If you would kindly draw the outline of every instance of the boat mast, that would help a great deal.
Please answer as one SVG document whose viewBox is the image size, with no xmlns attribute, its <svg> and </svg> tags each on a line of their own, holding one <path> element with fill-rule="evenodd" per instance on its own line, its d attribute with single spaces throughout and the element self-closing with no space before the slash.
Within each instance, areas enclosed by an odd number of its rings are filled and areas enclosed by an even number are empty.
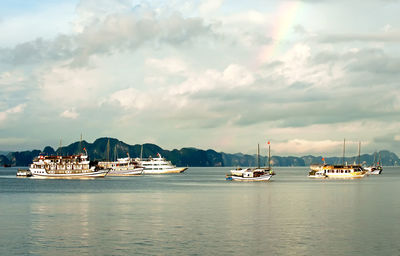
<svg viewBox="0 0 400 256">
<path fill-rule="evenodd" d="M 345 164 L 345 140 L 344 138 L 343 151 L 343 160 L 342 161 L 344 166 Z"/>
<path fill-rule="evenodd" d="M 56 154 L 59 155 L 60 154 L 62 156 L 61 150 L 62 146 L 62 139 L 60 139 L 59 151 L 58 149 L 59 152 Z"/>
<path fill-rule="evenodd" d="M 361 165 L 360 158 L 361 143 L 361 141 L 359 141 L 358 152 L 358 165 Z"/>
<path fill-rule="evenodd" d="M 118 154 L 117 145 L 115 145 L 114 150 L 114 158 L 116 162 L 118 158 Z"/>
<path fill-rule="evenodd" d="M 271 169 L 271 162 L 270 147 L 270 141 L 268 141 L 269 150 L 268 155 L 268 165 L 270 171 Z"/>
<path fill-rule="evenodd" d="M 108 139 L 106 147 L 106 157 L 108 163 L 110 159 L 110 143 L 109 139 Z"/>
<path fill-rule="evenodd" d="M 382 166 L 381 159 L 381 152 L 379 152 L 379 161 L 377 165 L 380 166 Z"/>
<path fill-rule="evenodd" d="M 143 151 L 143 143 L 141 146 L 140 158 L 142 161 L 143 157 L 142 159 Z"/>
<path fill-rule="evenodd" d="M 376 156 L 377 152 L 374 152 L 374 155 L 373 166 L 376 166 Z"/>
<path fill-rule="evenodd" d="M 80 140 L 78 152 L 82 152 L 82 132 L 80 135 Z"/>
<path fill-rule="evenodd" d="M 259 148 L 259 144 L 258 144 L 257 159 L 257 167 L 260 168 L 260 159 Z"/>
</svg>

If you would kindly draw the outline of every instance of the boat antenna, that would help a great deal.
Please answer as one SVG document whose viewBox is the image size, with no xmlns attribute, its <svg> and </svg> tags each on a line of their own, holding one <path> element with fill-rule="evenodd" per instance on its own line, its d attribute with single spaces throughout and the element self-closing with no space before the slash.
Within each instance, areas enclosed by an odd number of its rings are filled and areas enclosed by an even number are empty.
<svg viewBox="0 0 400 256">
<path fill-rule="evenodd" d="M 271 162 L 270 147 L 270 141 L 268 141 L 269 150 L 268 153 L 268 165 L 270 171 L 271 169 Z"/>
<path fill-rule="evenodd" d="M 358 165 L 362 166 L 361 165 L 360 158 L 361 144 L 361 141 L 359 141 L 358 152 Z"/>
<path fill-rule="evenodd" d="M 144 158 L 143 157 L 143 143 L 141 146 L 140 159 Z"/>
<path fill-rule="evenodd" d="M 344 166 L 345 164 L 345 140 L 344 138 L 343 151 L 343 160 L 342 161 Z"/>
<path fill-rule="evenodd" d="M 259 148 L 259 144 L 258 144 L 257 159 L 257 167 L 260 168 L 260 159 Z"/>
</svg>

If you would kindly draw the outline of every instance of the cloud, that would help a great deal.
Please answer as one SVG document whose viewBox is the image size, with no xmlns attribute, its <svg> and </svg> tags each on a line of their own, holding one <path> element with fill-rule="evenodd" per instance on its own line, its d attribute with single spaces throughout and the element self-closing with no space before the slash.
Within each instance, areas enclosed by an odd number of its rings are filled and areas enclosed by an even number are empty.
<svg viewBox="0 0 400 256">
<path fill-rule="evenodd" d="M 203 15 L 208 15 L 208 14 L 213 12 L 217 10 L 222 4 L 224 0 L 203 0 L 201 4 L 199 6 L 199 12 Z"/>
<path fill-rule="evenodd" d="M 135 15 L 135 13 L 128 13 L 114 14 L 106 17 L 103 22 L 89 25 L 84 28 L 82 32 L 76 36 L 77 54 L 74 60 L 74 64 L 78 65 L 85 64 L 90 56 L 97 54 L 105 54 L 117 51 L 135 50 L 146 43 L 155 44 L 162 44 L 164 43 L 176 46 L 189 42 L 193 39 L 212 32 L 210 27 L 204 24 L 202 18 L 184 18 L 182 15 L 175 13 L 168 15 L 158 15 L 154 12 L 149 12 L 143 17 Z"/>
<path fill-rule="evenodd" d="M 229 84 L 234 87 L 237 86 L 247 86 L 253 84 L 255 80 L 251 72 L 246 69 L 245 67 L 235 64 L 230 64 L 223 72 L 222 79 L 225 83 Z"/>
<path fill-rule="evenodd" d="M 11 144 L 12 146 L 19 145 L 23 145 L 27 140 L 23 138 L 17 137 L 10 137 L 6 138 L 0 138 L 0 145 L 2 146 L 9 147 Z"/>
<path fill-rule="evenodd" d="M 343 141 L 324 140 L 318 141 L 312 141 L 301 139 L 294 139 L 284 142 L 273 143 L 273 150 L 278 154 L 284 154 L 290 152 L 297 155 L 312 154 L 321 154 L 323 155 L 327 153 L 331 153 L 333 151 L 337 151 L 337 155 L 340 155 L 341 150 L 343 146 Z M 359 143 L 357 142 L 351 142 L 347 141 L 348 144 L 353 143 Z"/>
<path fill-rule="evenodd" d="M 159 103 L 160 98 L 157 93 L 154 94 L 158 96 L 151 95 L 151 93 L 143 93 L 133 88 L 128 88 L 126 89 L 120 90 L 115 92 L 111 95 L 109 101 L 107 101 L 111 103 L 115 102 L 125 109 L 130 110 L 142 110 L 152 105 L 153 100 L 155 96 L 157 98 L 155 98 Z"/>
<path fill-rule="evenodd" d="M 23 112 L 26 105 L 25 103 L 24 103 L 0 112 L 0 124 L 4 124 L 6 120 L 10 118 L 14 118 L 15 116 L 15 114 L 19 114 Z"/>
<path fill-rule="evenodd" d="M 322 36 L 319 40 L 323 43 L 333 43 L 358 42 L 356 41 L 363 42 L 378 42 L 395 43 L 400 42 L 400 31 L 395 31 L 397 32 L 393 32 L 387 33 L 389 32 L 379 33 L 368 33 L 360 34 L 362 33 L 337 34 L 333 34 Z"/>
<path fill-rule="evenodd" d="M 65 118 L 72 119 L 77 119 L 77 118 L 79 115 L 73 107 L 72 109 L 68 109 L 61 113 L 60 116 Z"/>
<path fill-rule="evenodd" d="M 157 70 L 157 73 L 161 73 L 174 74 L 184 72 L 186 69 L 186 65 L 181 59 L 175 58 L 166 58 L 160 59 L 154 58 L 150 58 L 145 61 L 145 63 L 148 68 L 155 69 L 156 72 Z"/>
<path fill-rule="evenodd" d="M 24 65 L 49 61 L 71 61 L 71 65 L 77 67 L 86 66 L 92 56 L 97 55 L 111 54 L 116 51 L 133 51 L 146 44 L 156 45 L 159 44 L 166 44 L 175 46 L 179 46 L 199 37 L 213 34 L 211 26 L 206 25 L 202 18 L 187 18 L 178 13 L 158 13 L 150 9 L 146 9 L 140 12 L 135 9 L 131 9 L 124 12 L 107 13 L 101 20 L 94 19 L 90 22 L 84 22 L 78 33 L 67 35 L 59 35 L 52 40 L 45 40 L 41 38 L 18 44 L 13 48 L 6 48 L 0 49 L 2 53 L 2 61 L 15 65 Z"/>
</svg>

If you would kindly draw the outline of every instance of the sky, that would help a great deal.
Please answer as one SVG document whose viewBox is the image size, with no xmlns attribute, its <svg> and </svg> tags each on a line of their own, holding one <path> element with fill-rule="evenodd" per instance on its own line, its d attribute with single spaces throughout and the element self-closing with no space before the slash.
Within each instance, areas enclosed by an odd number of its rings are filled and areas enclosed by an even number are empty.
<svg viewBox="0 0 400 256">
<path fill-rule="evenodd" d="M 344 137 L 347 155 L 356 155 L 358 142 L 362 143 L 362 154 L 387 149 L 400 155 L 400 18 L 400 0 L 323 0 L 281 1 L 177 0 L 168 1 L 100 0 L 2 0 L 0 6 L 0 150 L 20 150 L 41 149 L 48 145 L 57 148 L 61 139 L 64 146 L 79 140 L 81 133 L 86 141 L 91 142 L 100 137 L 113 137 L 130 144 L 154 143 L 165 149 L 192 147 L 234 153 L 255 153 L 258 142 L 265 154 L 267 141 L 271 141 L 273 155 L 308 155 L 341 156 Z"/>
</svg>

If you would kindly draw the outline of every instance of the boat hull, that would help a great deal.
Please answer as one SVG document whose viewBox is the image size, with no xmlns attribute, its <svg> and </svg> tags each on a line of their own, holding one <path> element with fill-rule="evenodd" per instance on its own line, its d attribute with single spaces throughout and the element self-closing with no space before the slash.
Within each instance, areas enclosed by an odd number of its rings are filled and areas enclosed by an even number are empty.
<svg viewBox="0 0 400 256">
<path fill-rule="evenodd" d="M 143 174 L 169 174 L 178 173 L 182 173 L 189 168 L 185 167 L 181 167 L 183 168 L 174 168 L 159 170 L 146 169 L 146 167 L 143 171 Z"/>
<path fill-rule="evenodd" d="M 328 173 L 326 174 L 328 178 L 333 179 L 351 179 L 362 178 L 367 174 L 363 173 L 349 173 L 345 175 L 343 174 L 328 174 Z"/>
<path fill-rule="evenodd" d="M 134 168 L 136 169 L 119 170 L 110 170 L 110 172 L 106 175 L 109 176 L 134 176 L 141 175 L 143 172 L 143 168 Z"/>
<path fill-rule="evenodd" d="M 318 179 L 324 179 L 329 178 L 325 175 L 308 175 L 309 178 Z"/>
<path fill-rule="evenodd" d="M 375 170 L 368 173 L 371 175 L 377 175 L 381 174 L 382 170 Z"/>
<path fill-rule="evenodd" d="M 32 174 L 32 178 L 37 178 L 58 179 L 84 179 L 101 178 L 105 177 L 108 174 L 109 170 L 105 170 L 93 171 L 89 170 L 86 172 L 72 173 L 60 174 L 56 174 L 48 173 L 45 171 L 41 173 L 37 173 L 34 169 L 30 169 L 30 170 Z"/>
<path fill-rule="evenodd" d="M 234 176 L 230 176 L 226 177 L 227 180 L 238 181 L 269 181 L 271 179 L 272 175 L 261 175 L 263 176 L 255 177 L 246 177 Z"/>
</svg>

